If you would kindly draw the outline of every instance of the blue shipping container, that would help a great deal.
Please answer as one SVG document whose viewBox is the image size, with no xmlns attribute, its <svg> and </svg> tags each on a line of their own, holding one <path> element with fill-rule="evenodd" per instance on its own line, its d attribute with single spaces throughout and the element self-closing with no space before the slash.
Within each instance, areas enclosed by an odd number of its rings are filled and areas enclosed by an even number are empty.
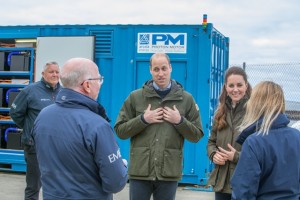
<svg viewBox="0 0 300 200">
<path fill-rule="evenodd" d="M 144 82 L 151 78 L 149 70 L 149 60 L 151 55 L 155 52 L 165 52 L 170 56 L 171 62 L 173 68 L 172 77 L 181 83 L 187 91 L 193 95 L 200 109 L 205 136 L 197 144 L 191 143 L 186 141 L 184 145 L 184 163 L 182 183 L 198 184 L 202 185 L 206 184 L 207 179 L 211 170 L 212 166 L 207 156 L 206 150 L 206 146 L 212 122 L 213 115 L 218 102 L 218 97 L 223 83 L 224 71 L 228 68 L 229 48 L 229 38 L 226 37 L 213 27 L 213 24 L 209 23 L 205 25 L 51 25 L 17 26 L 0 26 L 0 43 L 14 43 L 18 39 L 41 39 L 49 37 L 61 37 L 65 38 L 74 37 L 93 37 L 92 56 L 99 67 L 101 73 L 105 78 L 99 97 L 99 101 L 106 109 L 108 114 L 112 120 L 111 124 L 113 126 L 119 111 L 125 99 L 131 91 L 141 87 Z M 120 147 L 122 155 L 125 159 L 129 159 L 129 140 L 123 140 L 117 139 Z M 65 54 L 68 50 L 60 47 L 55 49 L 60 54 Z M 38 57 L 38 42 L 33 44 Z M 39 66 L 36 66 L 35 73 L 36 77 L 38 74 L 37 70 Z M 61 61 L 60 66 L 64 65 Z"/>
</svg>

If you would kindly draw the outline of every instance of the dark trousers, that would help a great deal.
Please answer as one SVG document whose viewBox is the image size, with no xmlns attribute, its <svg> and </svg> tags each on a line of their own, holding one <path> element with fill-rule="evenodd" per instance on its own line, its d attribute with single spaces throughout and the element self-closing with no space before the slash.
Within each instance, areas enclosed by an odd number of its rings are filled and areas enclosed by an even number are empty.
<svg viewBox="0 0 300 200">
<path fill-rule="evenodd" d="M 227 193 L 215 192 L 215 200 L 231 200 L 231 194 Z"/>
<path fill-rule="evenodd" d="M 39 168 L 36 154 L 35 150 L 33 146 L 25 145 L 24 146 L 24 156 L 26 163 L 26 179 L 25 198 L 23 199 L 28 200 L 38 200 L 39 198 L 39 192 L 41 187 L 40 176 L 40 172 Z"/>
<path fill-rule="evenodd" d="M 153 181 L 140 180 L 130 179 L 129 182 L 129 190 L 130 200 L 150 200 L 152 194 L 153 196 L 153 200 L 175 200 L 176 191 L 178 186 L 178 182 L 176 181 L 161 181 L 157 180 Z"/>
</svg>

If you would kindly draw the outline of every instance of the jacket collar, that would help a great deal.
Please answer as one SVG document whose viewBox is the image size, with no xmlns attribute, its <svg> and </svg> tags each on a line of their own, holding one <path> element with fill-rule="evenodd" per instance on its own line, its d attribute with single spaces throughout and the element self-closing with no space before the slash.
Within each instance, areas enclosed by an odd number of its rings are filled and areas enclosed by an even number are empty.
<svg viewBox="0 0 300 200">
<path fill-rule="evenodd" d="M 103 117 L 106 121 L 110 122 L 110 119 L 109 119 L 103 106 L 96 101 L 87 96 L 73 90 L 66 88 L 62 88 L 58 94 L 56 99 L 56 103 L 63 107 L 74 108 L 80 108 L 87 109 Z"/>
<path fill-rule="evenodd" d="M 153 86 L 155 90 L 160 91 L 165 91 L 170 90 L 172 84 L 170 83 L 172 83 L 171 80 L 167 87 L 162 89 L 160 88 L 159 87 L 153 80 L 152 84 L 153 82 Z"/>
<path fill-rule="evenodd" d="M 41 81 L 45 86 L 46 87 L 50 89 L 54 90 L 58 88 L 60 88 L 60 84 L 59 81 L 55 87 L 52 87 L 42 76 Z"/>
<path fill-rule="evenodd" d="M 244 106 L 246 102 L 247 102 L 249 98 L 245 95 L 236 105 L 235 108 L 242 106 Z M 228 109 L 229 107 L 230 111 L 232 109 L 234 109 L 231 104 L 232 101 L 230 97 L 228 95 L 225 100 L 225 103 Z"/>
<path fill-rule="evenodd" d="M 238 137 L 236 141 L 238 143 L 242 145 L 248 136 L 258 131 L 262 123 L 262 118 L 256 122 L 251 125 L 242 131 L 240 135 Z M 279 114 L 277 118 L 275 119 L 271 125 L 270 130 L 272 129 L 276 129 L 280 128 L 285 127 L 289 124 L 290 121 L 285 114 Z"/>
<path fill-rule="evenodd" d="M 143 95 L 147 96 L 148 97 L 159 96 L 155 90 L 153 86 L 153 80 L 151 79 L 144 83 L 143 88 L 142 86 L 143 91 Z M 175 96 L 179 95 L 180 96 L 182 95 L 183 89 L 182 85 L 178 82 L 174 80 L 171 80 L 171 89 L 170 93 L 172 93 L 173 97 L 175 94 Z M 168 93 L 167 97 L 169 95 Z"/>
</svg>

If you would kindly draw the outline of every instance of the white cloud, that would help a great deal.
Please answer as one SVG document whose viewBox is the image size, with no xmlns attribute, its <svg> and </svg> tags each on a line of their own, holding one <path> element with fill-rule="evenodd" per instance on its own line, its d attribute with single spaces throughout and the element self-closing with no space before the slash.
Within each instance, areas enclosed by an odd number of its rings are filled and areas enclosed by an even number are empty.
<svg viewBox="0 0 300 200">
<path fill-rule="evenodd" d="M 268 47 L 268 46 L 272 47 L 276 46 L 281 47 L 287 44 L 288 41 L 281 39 L 263 38 L 255 38 L 251 41 L 252 45 L 260 47 Z"/>
<path fill-rule="evenodd" d="M 57 0 L 47 1 L 29 0 L 25 1 L 11 0 L 1 5 L 0 10 L 1 14 L 0 25 L 25 25 L 48 24 L 201 24 L 203 14 L 208 14 L 208 23 L 213 23 L 214 27 L 226 36 L 230 38 L 230 63 L 243 63 L 241 62 L 255 63 L 297 61 L 299 60 L 300 44 L 299 31 L 300 33 L 300 0 L 267 0 L 263 1 L 259 0 L 254 0 L 250 1 L 242 0 L 238 1 L 234 0 L 212 0 L 208 1 L 200 0 L 188 0 L 184 1 L 174 0 L 116 0 L 110 1 L 88 0 L 84 1 L 80 0 Z"/>
</svg>

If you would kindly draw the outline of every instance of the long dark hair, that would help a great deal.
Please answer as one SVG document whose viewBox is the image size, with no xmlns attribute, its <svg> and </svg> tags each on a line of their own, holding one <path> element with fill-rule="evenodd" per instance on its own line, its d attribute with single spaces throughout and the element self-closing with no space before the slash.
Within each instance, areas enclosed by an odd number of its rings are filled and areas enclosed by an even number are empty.
<svg viewBox="0 0 300 200">
<path fill-rule="evenodd" d="M 249 98 L 251 94 L 252 88 L 250 84 L 249 85 L 247 76 L 246 72 L 240 67 L 237 67 L 233 66 L 233 67 L 228 68 L 225 74 L 224 83 L 222 88 L 221 93 L 219 97 L 219 104 L 217 109 L 215 113 L 214 120 L 214 127 L 212 127 L 218 129 L 216 130 L 221 130 L 226 127 L 227 127 L 226 116 L 227 111 L 228 113 L 228 109 L 226 105 L 225 104 L 228 94 L 226 90 L 226 86 L 228 79 L 229 76 L 232 75 L 238 75 L 242 76 L 246 84 L 248 84 L 248 86 L 245 95 Z"/>
</svg>

